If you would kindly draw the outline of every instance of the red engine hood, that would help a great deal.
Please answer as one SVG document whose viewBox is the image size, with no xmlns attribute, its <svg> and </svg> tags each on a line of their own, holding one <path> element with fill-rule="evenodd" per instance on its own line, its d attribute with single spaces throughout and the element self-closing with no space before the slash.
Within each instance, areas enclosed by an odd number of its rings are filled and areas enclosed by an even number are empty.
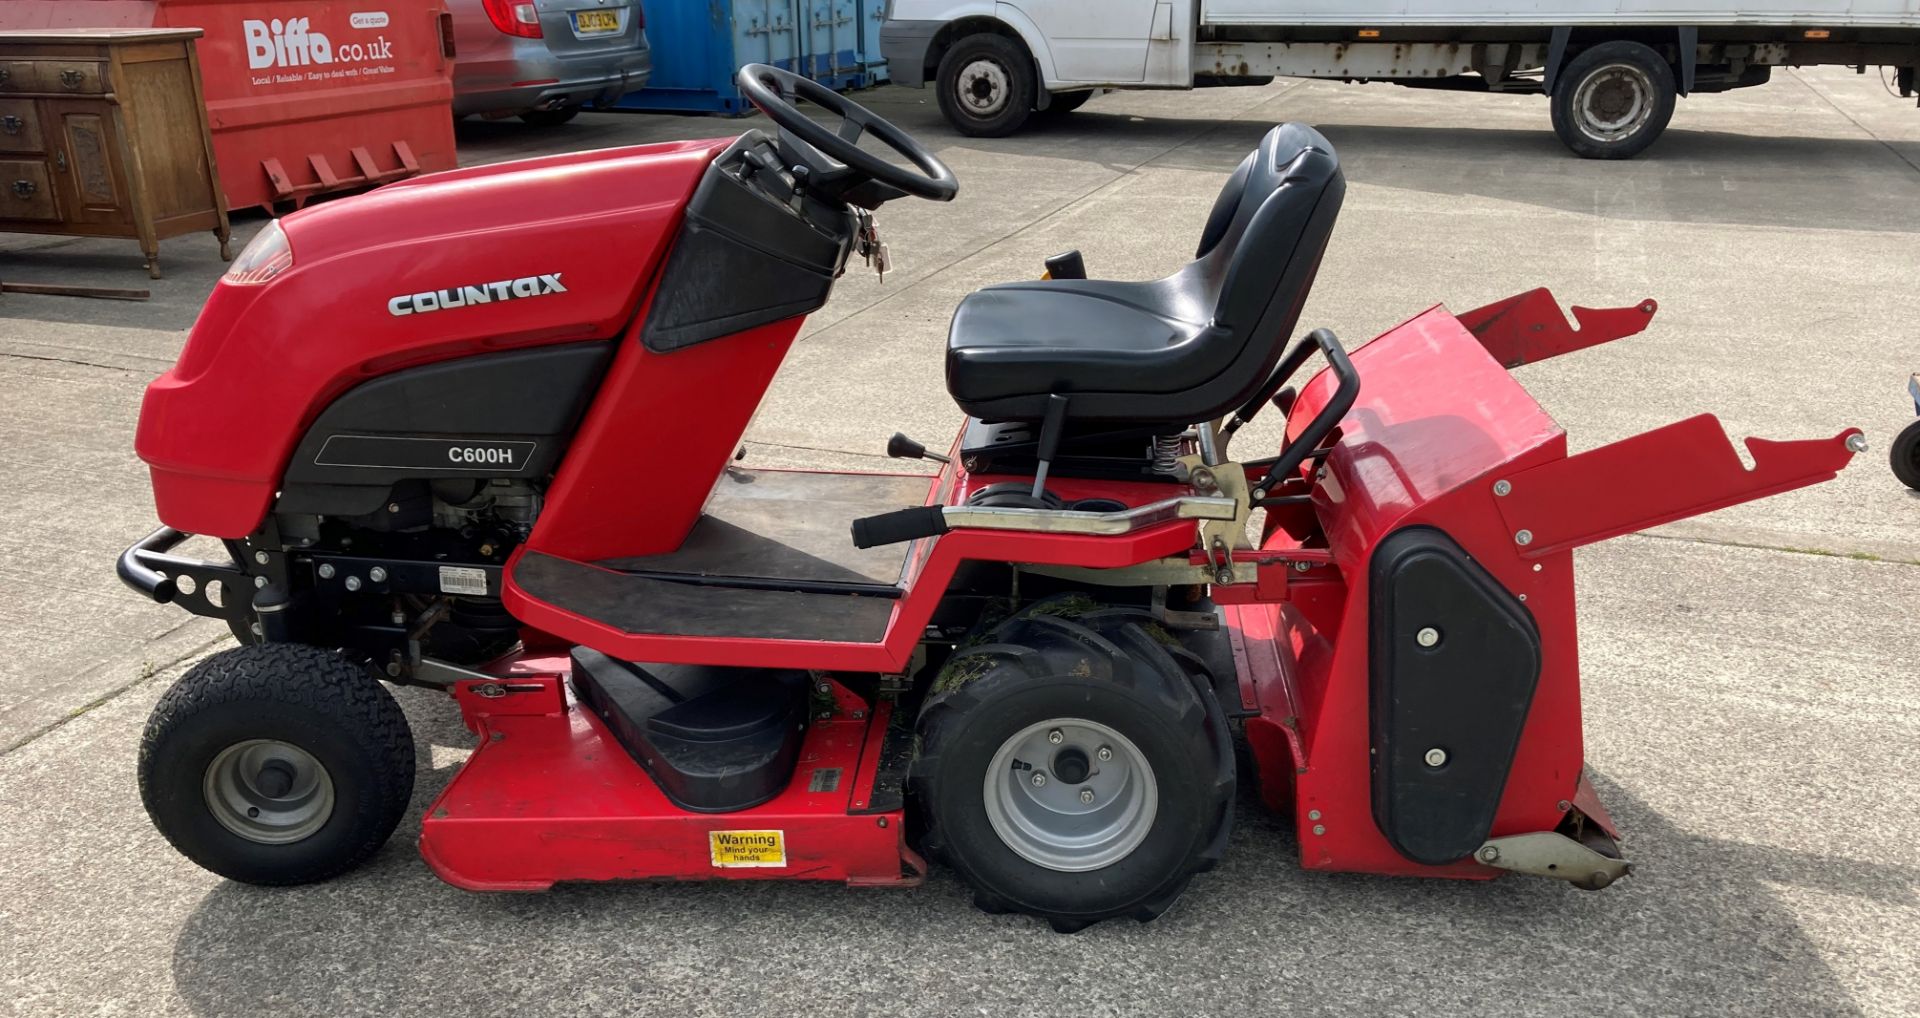
<svg viewBox="0 0 1920 1018">
<path fill-rule="evenodd" d="M 161 521 L 186 532 L 236 538 L 256 530 L 276 490 L 288 456 L 311 420 L 327 403 L 362 380 L 407 366 L 501 349 L 615 336 L 632 317 L 704 168 L 732 138 L 577 153 L 430 175 L 290 215 L 281 221 L 294 256 L 294 265 L 264 285 L 218 284 L 193 327 L 178 363 L 147 389 L 136 440 L 137 452 L 150 466 Z"/>
</svg>

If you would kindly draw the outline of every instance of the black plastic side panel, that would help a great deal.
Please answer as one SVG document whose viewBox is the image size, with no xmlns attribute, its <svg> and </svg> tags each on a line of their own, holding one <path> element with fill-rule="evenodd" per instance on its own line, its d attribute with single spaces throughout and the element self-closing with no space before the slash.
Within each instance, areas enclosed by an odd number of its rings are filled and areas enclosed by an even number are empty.
<svg viewBox="0 0 1920 1018">
<path fill-rule="evenodd" d="M 555 468 L 571 431 L 590 400 L 610 358 L 612 343 L 598 341 L 467 357 L 399 371 L 361 383 L 323 410 L 296 450 L 284 475 L 289 495 L 304 486 L 372 486 L 383 492 L 395 481 L 410 478 L 541 477 Z"/>
<path fill-rule="evenodd" d="M 1524 607 L 1446 534 L 1432 527 L 1410 527 L 1390 535 L 1375 549 L 1370 568 L 1370 650 L 1373 813 L 1380 830 L 1401 854 L 1421 864 L 1440 865 L 1468 857 L 1484 843 L 1491 829 L 1542 668 L 1538 630 Z M 1430 628 L 1439 635 L 1433 646 L 1421 646 L 1419 632 Z M 1446 755 L 1436 767 L 1426 758 L 1435 748 Z"/>
<path fill-rule="evenodd" d="M 808 675 L 801 671 L 623 663 L 583 646 L 572 650 L 573 682 L 580 696 L 677 807 L 697 812 L 729 812 L 750 808 L 775 798 L 791 779 L 803 739 L 807 714 Z"/>
<path fill-rule="evenodd" d="M 709 166 L 690 201 L 641 334 L 647 348 L 657 352 L 673 351 L 816 310 L 825 303 L 834 279 L 842 269 L 851 242 L 852 216 L 840 211 L 825 231 L 755 187 L 743 174 L 763 172 L 740 158 L 751 142 L 727 150 Z"/>
</svg>

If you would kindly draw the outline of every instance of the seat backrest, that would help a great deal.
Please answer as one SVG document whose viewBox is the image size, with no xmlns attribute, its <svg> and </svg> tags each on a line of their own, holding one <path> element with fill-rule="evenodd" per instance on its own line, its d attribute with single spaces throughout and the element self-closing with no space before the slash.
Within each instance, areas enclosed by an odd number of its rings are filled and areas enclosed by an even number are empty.
<svg viewBox="0 0 1920 1018">
<path fill-rule="evenodd" d="M 1293 332 L 1319 266 L 1344 197 L 1345 182 L 1333 147 L 1319 132 L 1301 123 L 1287 123 L 1271 129 L 1228 179 L 1210 213 L 1193 262 L 1179 273 L 1190 287 L 1197 284 L 1213 303 L 1212 326 L 1230 335 L 1225 346 L 1234 352 L 1222 374 L 1235 379 L 1236 404 L 1252 396 L 1273 370 Z"/>
</svg>

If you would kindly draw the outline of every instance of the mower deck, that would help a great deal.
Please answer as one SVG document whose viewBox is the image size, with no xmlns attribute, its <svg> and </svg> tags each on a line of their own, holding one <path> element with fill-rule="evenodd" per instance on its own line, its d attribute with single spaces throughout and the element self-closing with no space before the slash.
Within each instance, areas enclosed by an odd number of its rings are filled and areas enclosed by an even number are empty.
<svg viewBox="0 0 1920 1018">
<path fill-rule="evenodd" d="M 829 679 L 814 694 L 813 711 L 791 780 L 774 799 L 752 808 L 726 813 L 692 813 L 673 803 L 600 719 L 570 694 L 565 657 L 520 660 L 509 677 L 460 681 L 453 693 L 480 742 L 472 756 L 428 810 L 420 837 L 421 852 L 438 877 L 468 890 L 543 890 L 558 882 L 636 879 L 815 879 L 874 885 L 917 884 L 925 866 L 902 840 L 904 752 L 887 752 L 893 711 L 884 701 L 869 712 L 865 701 Z"/>
</svg>

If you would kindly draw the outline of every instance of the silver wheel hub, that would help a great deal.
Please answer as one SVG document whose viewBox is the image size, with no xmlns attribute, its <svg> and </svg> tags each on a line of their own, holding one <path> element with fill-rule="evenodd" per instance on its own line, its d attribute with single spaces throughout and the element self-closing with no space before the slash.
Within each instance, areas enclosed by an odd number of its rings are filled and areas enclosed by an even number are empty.
<svg viewBox="0 0 1920 1018">
<path fill-rule="evenodd" d="M 1581 133 L 1598 142 L 1614 142 L 1633 135 L 1651 118 L 1655 104 L 1653 83 L 1643 70 L 1630 64 L 1612 64 L 1599 67 L 1579 84 L 1573 99 L 1574 118 Z"/>
<path fill-rule="evenodd" d="M 1131 855 L 1151 830 L 1158 806 L 1157 784 L 1150 765 L 1135 744 L 1117 731 L 1101 723 L 1077 718 L 1057 718 L 1028 726 L 1007 739 L 993 757 L 984 779 L 984 802 L 991 827 L 1006 846 L 1027 861 L 1059 872 L 1085 872 L 1111 865 Z"/>
<path fill-rule="evenodd" d="M 287 844 L 307 838 L 324 826 L 334 810 L 335 794 L 330 775 L 315 757 L 291 743 L 269 739 L 252 739 L 230 745 L 215 756 L 204 775 L 203 792 L 208 809 L 223 827 L 243 838 L 261 844 Z"/>
<path fill-rule="evenodd" d="M 1004 69 L 995 61 L 980 59 L 968 63 L 959 72 L 956 83 L 959 101 L 968 112 L 977 116 L 990 117 L 996 114 L 1006 105 L 1010 92 L 1008 77 Z"/>
</svg>

